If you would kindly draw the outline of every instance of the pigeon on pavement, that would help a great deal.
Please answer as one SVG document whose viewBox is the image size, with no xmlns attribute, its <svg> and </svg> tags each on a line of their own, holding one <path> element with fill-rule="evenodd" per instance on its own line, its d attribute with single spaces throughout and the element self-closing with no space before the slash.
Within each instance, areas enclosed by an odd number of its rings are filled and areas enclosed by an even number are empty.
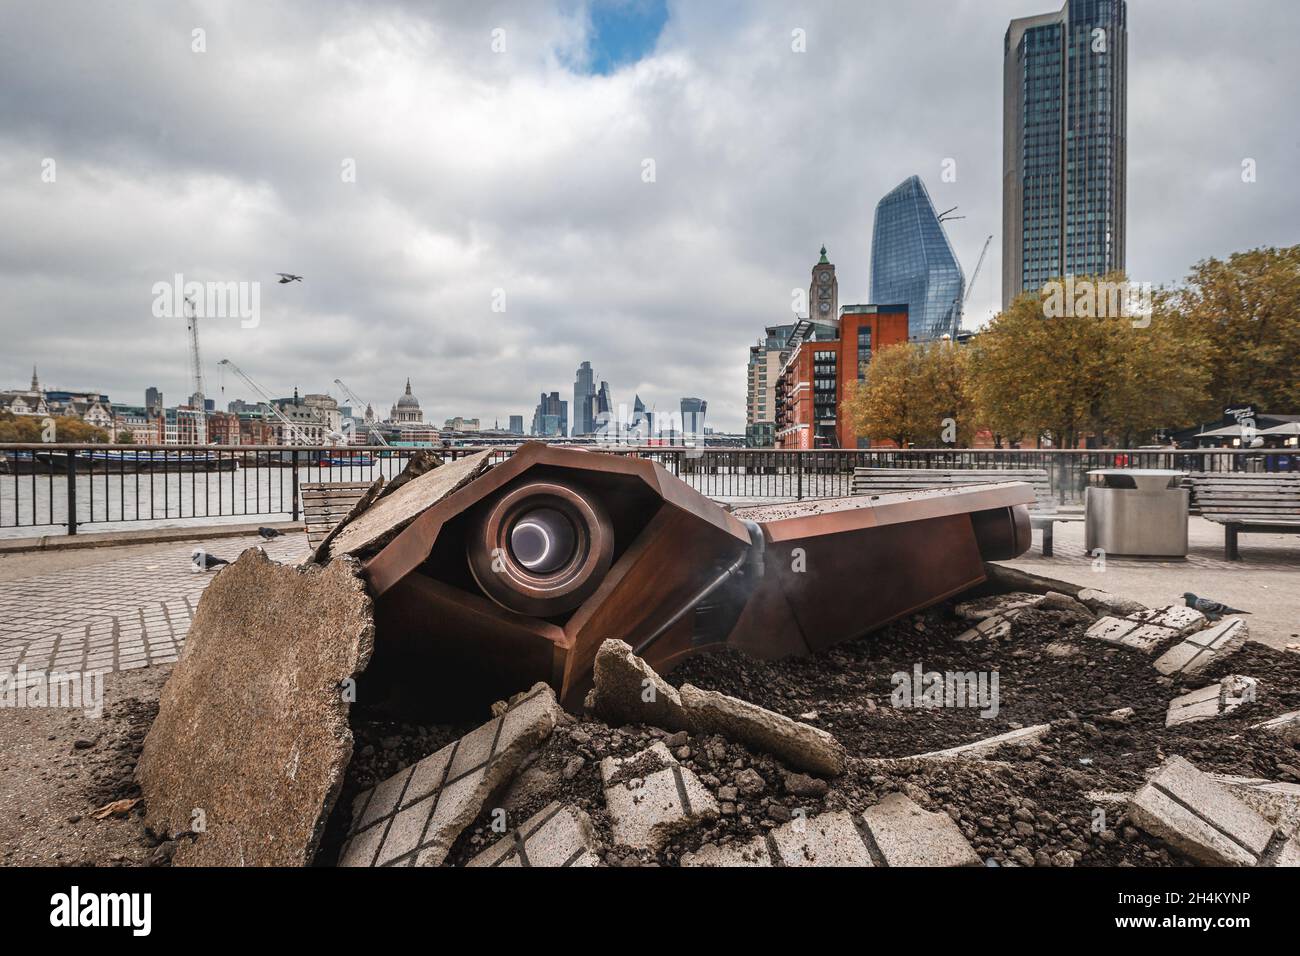
<svg viewBox="0 0 1300 956">
<path fill-rule="evenodd" d="M 228 560 L 217 557 L 200 549 L 194 549 L 191 554 L 192 566 L 192 571 L 196 572 L 210 570 L 221 565 L 225 565 L 230 563 Z"/>
<path fill-rule="evenodd" d="M 256 532 L 265 539 L 269 540 L 282 535 L 283 533 L 276 529 L 268 527 L 259 527 Z"/>
<path fill-rule="evenodd" d="M 1210 621 L 1216 621 L 1226 614 L 1249 614 L 1250 612 L 1234 608 L 1228 605 L 1205 598 L 1200 597 L 1190 592 L 1184 592 L 1185 605 L 1203 613 Z"/>
</svg>

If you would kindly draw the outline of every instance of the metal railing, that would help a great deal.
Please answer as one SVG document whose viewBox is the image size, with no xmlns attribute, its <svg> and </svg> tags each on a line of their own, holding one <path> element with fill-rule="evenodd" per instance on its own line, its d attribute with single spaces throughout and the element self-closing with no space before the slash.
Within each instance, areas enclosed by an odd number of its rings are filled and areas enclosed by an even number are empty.
<svg viewBox="0 0 1300 956">
<path fill-rule="evenodd" d="M 365 481 L 397 475 L 419 448 L 368 446 L 329 448 L 282 446 L 0 444 L 0 531 L 29 528 L 49 533 L 144 522 L 155 524 L 231 522 L 250 517 L 298 521 L 301 514 L 300 484 L 321 481 Z M 706 449 L 656 446 L 596 448 L 597 453 L 630 455 L 654 461 L 707 496 L 724 501 L 760 501 L 839 497 L 851 494 L 855 467 L 934 469 L 1046 469 L 1054 497 L 1062 504 L 1081 504 L 1088 470 L 1113 467 L 1170 468 L 1188 471 L 1300 471 L 1300 455 L 1281 450 L 1241 450 L 827 449 L 805 451 L 760 449 Z M 436 449 L 448 461 L 473 453 L 478 448 Z M 494 448 L 494 459 L 505 460 L 515 449 Z"/>
</svg>

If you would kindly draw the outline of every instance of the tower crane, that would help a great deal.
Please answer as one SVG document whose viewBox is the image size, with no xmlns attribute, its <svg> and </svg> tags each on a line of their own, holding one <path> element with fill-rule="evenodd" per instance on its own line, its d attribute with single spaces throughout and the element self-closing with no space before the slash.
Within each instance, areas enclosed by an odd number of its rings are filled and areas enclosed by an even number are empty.
<svg viewBox="0 0 1300 956">
<path fill-rule="evenodd" d="M 205 402 L 205 391 L 200 354 L 198 327 L 198 318 L 193 299 L 187 296 L 184 300 L 186 308 L 187 328 L 189 336 L 190 362 L 190 367 L 192 390 L 192 402 L 196 403 L 199 410 L 203 410 Z"/>
<path fill-rule="evenodd" d="M 300 444 L 307 445 L 313 444 L 301 429 L 279 410 L 268 393 L 236 365 L 228 359 L 221 359 L 218 364 L 222 366 L 227 366 L 262 398 L 262 402 L 298 440 Z"/>
<path fill-rule="evenodd" d="M 988 251 L 993 235 L 989 235 L 986 239 L 969 282 L 967 283 L 965 293 L 953 303 L 958 315 L 957 329 L 960 330 L 966 304 L 972 293 Z"/>
<path fill-rule="evenodd" d="M 363 406 L 368 407 L 370 406 L 361 400 L 341 379 L 337 378 L 333 381 L 343 392 L 348 399 L 352 404 L 354 408 Z M 369 435 L 377 439 L 379 444 L 386 446 L 389 444 L 380 432 L 371 423 L 368 427 Z"/>
</svg>

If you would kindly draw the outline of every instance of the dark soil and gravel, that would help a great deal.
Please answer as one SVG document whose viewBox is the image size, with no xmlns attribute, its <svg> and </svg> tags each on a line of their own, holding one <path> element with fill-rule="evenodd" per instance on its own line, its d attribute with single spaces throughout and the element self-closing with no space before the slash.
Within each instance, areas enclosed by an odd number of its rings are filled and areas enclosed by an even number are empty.
<svg viewBox="0 0 1300 956">
<path fill-rule="evenodd" d="M 1033 610 L 1020 615 L 1009 638 L 964 644 L 954 638 L 968 627 L 946 604 L 810 658 L 764 663 L 730 652 L 692 659 L 666 678 L 745 699 L 834 733 L 850 755 L 848 772 L 830 781 L 791 772 L 775 759 L 718 736 L 695 736 L 642 726 L 612 727 L 590 717 L 569 717 L 452 849 L 447 865 L 462 864 L 495 840 L 489 809 L 503 806 L 513 827 L 554 799 L 585 809 L 603 837 L 609 829 L 597 766 L 603 757 L 632 755 L 660 739 L 715 794 L 724 812 L 718 820 L 682 834 L 657 855 L 606 849 L 603 859 L 613 865 L 672 865 L 702 844 L 746 840 L 803 813 L 810 816 L 831 809 L 861 810 L 897 790 L 954 818 L 984 861 L 1001 865 L 1183 865 L 1187 863 L 1126 823 L 1123 803 L 1100 802 L 1089 791 L 1131 792 L 1166 755 L 1181 754 L 1203 770 L 1300 783 L 1300 750 L 1277 735 L 1247 731 L 1250 725 L 1300 706 L 1300 655 L 1253 643 L 1185 683 L 1159 676 L 1149 656 L 1083 639 L 1086 623 L 1065 613 Z M 169 667 L 112 677 L 105 718 L 95 722 L 70 712 L 10 712 L 0 724 L 3 822 L 0 829 L 5 864 L 161 865 L 172 847 L 144 831 L 138 805 L 125 816 L 93 821 L 91 811 L 114 800 L 140 796 L 131 775 Z M 325 866 L 335 861 L 355 794 L 442 747 L 486 719 L 432 727 L 395 723 L 360 705 L 353 708 L 355 755 L 316 861 Z M 924 671 L 998 672 L 998 715 L 984 719 L 977 708 L 916 709 L 892 706 L 893 676 L 919 663 Z M 1230 716 L 1167 730 L 1163 722 L 1169 699 L 1232 672 L 1259 679 L 1258 699 Z M 1053 725 L 1038 748 L 1006 747 L 986 761 L 919 762 L 895 759 L 954 746 L 1041 722 Z M 1134 709 L 1126 720 L 1109 716 L 1119 708 Z"/>
</svg>

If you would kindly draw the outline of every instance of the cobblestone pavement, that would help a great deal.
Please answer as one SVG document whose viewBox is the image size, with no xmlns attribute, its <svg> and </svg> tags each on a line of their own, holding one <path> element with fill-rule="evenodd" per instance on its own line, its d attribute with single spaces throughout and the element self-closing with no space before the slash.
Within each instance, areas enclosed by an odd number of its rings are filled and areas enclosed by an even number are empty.
<svg viewBox="0 0 1300 956">
<path fill-rule="evenodd" d="M 103 562 L 0 581 L 0 673 L 53 671 L 70 672 L 128 670 L 177 660 L 200 596 L 215 572 L 193 573 L 189 554 L 203 542 L 174 542 L 124 557 L 113 558 L 108 551 Z M 233 560 L 247 547 L 260 546 L 276 561 L 297 562 L 307 551 L 305 534 L 289 534 L 265 542 L 257 536 L 213 540 L 207 548 L 211 554 Z"/>
<path fill-rule="evenodd" d="M 1041 557 L 1038 531 L 1031 551 L 1007 565 L 1087 587 L 1103 589 L 1153 606 L 1182 603 L 1182 594 L 1188 591 L 1252 612 L 1246 619 L 1252 639 L 1280 648 L 1300 640 L 1300 535 L 1242 535 L 1238 540 L 1243 561 L 1226 561 L 1223 556 L 1223 527 L 1194 515 L 1189 521 L 1189 554 L 1185 560 L 1132 558 L 1109 555 L 1101 562 L 1086 552 L 1083 521 L 1056 525 L 1053 558 Z"/>
</svg>

